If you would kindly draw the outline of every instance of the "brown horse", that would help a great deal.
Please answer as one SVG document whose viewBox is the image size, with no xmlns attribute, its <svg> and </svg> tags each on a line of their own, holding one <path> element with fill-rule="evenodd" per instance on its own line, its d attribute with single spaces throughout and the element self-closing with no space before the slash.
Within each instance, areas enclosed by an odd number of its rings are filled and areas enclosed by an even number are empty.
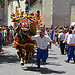
<svg viewBox="0 0 75 75">
<path fill-rule="evenodd" d="M 20 60 L 20 64 L 24 65 L 24 56 L 25 58 L 25 64 L 27 64 L 29 53 L 34 53 L 35 52 L 34 49 L 34 44 L 33 46 L 34 42 L 35 41 L 33 41 L 27 37 L 27 34 L 29 34 L 27 30 L 27 33 L 25 30 L 25 32 L 21 29 L 19 28 L 21 27 L 17 27 L 15 30 L 17 34 L 15 41 L 14 39 L 15 42 L 17 51 L 18 57 Z M 26 56 L 25 54 L 26 52 Z"/>
</svg>

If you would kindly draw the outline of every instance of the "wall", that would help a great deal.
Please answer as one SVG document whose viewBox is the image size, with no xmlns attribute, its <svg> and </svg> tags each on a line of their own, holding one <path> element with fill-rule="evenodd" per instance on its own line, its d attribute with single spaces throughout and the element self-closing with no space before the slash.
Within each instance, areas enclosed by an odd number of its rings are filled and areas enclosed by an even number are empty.
<svg viewBox="0 0 75 75">
<path fill-rule="evenodd" d="M 39 1 L 36 2 L 34 6 L 31 7 L 31 12 L 35 12 L 34 13 L 38 11 L 36 10 L 39 10 L 41 15 L 43 19 L 42 23 L 43 22 L 44 25 L 45 23 L 46 27 L 50 27 L 50 26 L 52 23 L 52 0 L 42 0 L 42 4 L 39 3 Z"/>
<path fill-rule="evenodd" d="M 0 7 L 0 26 L 3 25 L 3 12 L 1 6 Z"/>
<path fill-rule="evenodd" d="M 56 25 L 61 26 L 66 25 L 70 25 L 71 21 L 71 7 L 73 2 L 75 2 L 75 0 L 53 0 L 53 23 L 56 27 Z"/>
</svg>

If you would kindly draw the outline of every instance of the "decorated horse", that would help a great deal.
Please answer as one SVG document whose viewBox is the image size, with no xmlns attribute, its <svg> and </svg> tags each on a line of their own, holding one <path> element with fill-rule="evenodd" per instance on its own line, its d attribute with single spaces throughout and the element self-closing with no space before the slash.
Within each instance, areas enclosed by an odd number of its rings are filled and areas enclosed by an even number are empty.
<svg viewBox="0 0 75 75">
<path fill-rule="evenodd" d="M 13 48 L 14 46 L 17 50 L 18 57 L 20 60 L 20 64 L 24 65 L 22 64 L 24 64 L 24 59 L 25 59 L 25 64 L 27 64 L 28 57 L 29 53 L 35 53 L 34 48 L 34 44 L 33 46 L 34 42 L 35 41 L 33 41 L 26 36 L 29 35 L 30 32 L 31 31 L 25 28 L 24 29 L 20 27 L 22 26 L 17 26 L 17 28 L 15 28 L 16 35 L 14 40 L 14 44 Z M 25 54 L 26 52 L 26 56 Z M 25 58 L 24 58 L 24 57 L 25 57 Z"/>
<path fill-rule="evenodd" d="M 33 36 L 36 35 L 37 27 L 38 26 L 42 25 L 41 24 L 41 19 L 42 21 L 41 16 L 37 17 L 38 13 L 33 14 L 35 13 L 29 13 L 29 9 L 28 4 L 26 4 L 25 11 L 25 12 L 21 10 L 23 9 L 20 9 L 20 14 L 17 6 L 16 8 L 15 15 L 13 12 L 11 15 L 12 22 L 16 22 L 17 24 L 16 28 L 15 29 L 16 37 L 15 35 L 14 44 L 12 45 L 15 49 L 16 47 L 18 57 L 20 61 L 20 64 L 23 65 L 25 64 L 23 63 L 27 64 L 28 60 L 29 53 L 30 54 L 31 54 L 35 53 L 34 46 L 35 43 L 36 45 L 36 42 L 31 40 L 32 39 L 28 38 L 29 35 Z"/>
</svg>

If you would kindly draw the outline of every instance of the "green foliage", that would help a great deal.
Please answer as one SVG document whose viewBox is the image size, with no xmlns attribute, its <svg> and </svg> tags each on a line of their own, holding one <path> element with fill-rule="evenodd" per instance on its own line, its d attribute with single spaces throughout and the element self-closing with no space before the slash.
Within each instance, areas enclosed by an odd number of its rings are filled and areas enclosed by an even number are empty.
<svg viewBox="0 0 75 75">
<path fill-rule="evenodd" d="M 9 5 L 9 0 L 7 0 L 7 4 Z"/>
<path fill-rule="evenodd" d="M 19 0 L 17 0 L 18 4 L 19 8 L 20 7 L 20 3 Z"/>
<path fill-rule="evenodd" d="M 2 0 L 0 0 L 0 4 L 3 9 L 3 4 Z"/>
<path fill-rule="evenodd" d="M 1 0 L 0 1 L 1 8 L 4 8 L 3 3 L 3 1 Z M 20 6 L 20 2 L 21 1 L 17 0 L 18 4 L 19 8 Z M 9 1 L 11 0 L 7 0 L 7 4 L 9 5 Z"/>
</svg>

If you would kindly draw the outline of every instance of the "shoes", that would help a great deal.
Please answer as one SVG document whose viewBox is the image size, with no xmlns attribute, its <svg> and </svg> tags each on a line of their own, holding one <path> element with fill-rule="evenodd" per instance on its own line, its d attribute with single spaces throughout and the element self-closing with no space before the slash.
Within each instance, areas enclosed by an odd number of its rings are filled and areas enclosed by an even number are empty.
<svg viewBox="0 0 75 75">
<path fill-rule="evenodd" d="M 75 64 L 75 60 L 74 62 L 71 63 L 74 64 Z"/>
<path fill-rule="evenodd" d="M 38 65 L 38 68 L 37 66 L 36 70 L 40 70 L 40 65 Z"/>
<path fill-rule="evenodd" d="M 41 69 L 38 67 L 35 69 L 38 71 Z"/>
<path fill-rule="evenodd" d="M 65 62 L 69 63 L 68 59 L 67 61 L 66 59 Z"/>
<path fill-rule="evenodd" d="M 43 62 L 43 65 L 46 65 L 46 62 Z"/>
<path fill-rule="evenodd" d="M 62 54 L 60 55 L 66 55 L 64 54 L 60 53 Z"/>
</svg>

